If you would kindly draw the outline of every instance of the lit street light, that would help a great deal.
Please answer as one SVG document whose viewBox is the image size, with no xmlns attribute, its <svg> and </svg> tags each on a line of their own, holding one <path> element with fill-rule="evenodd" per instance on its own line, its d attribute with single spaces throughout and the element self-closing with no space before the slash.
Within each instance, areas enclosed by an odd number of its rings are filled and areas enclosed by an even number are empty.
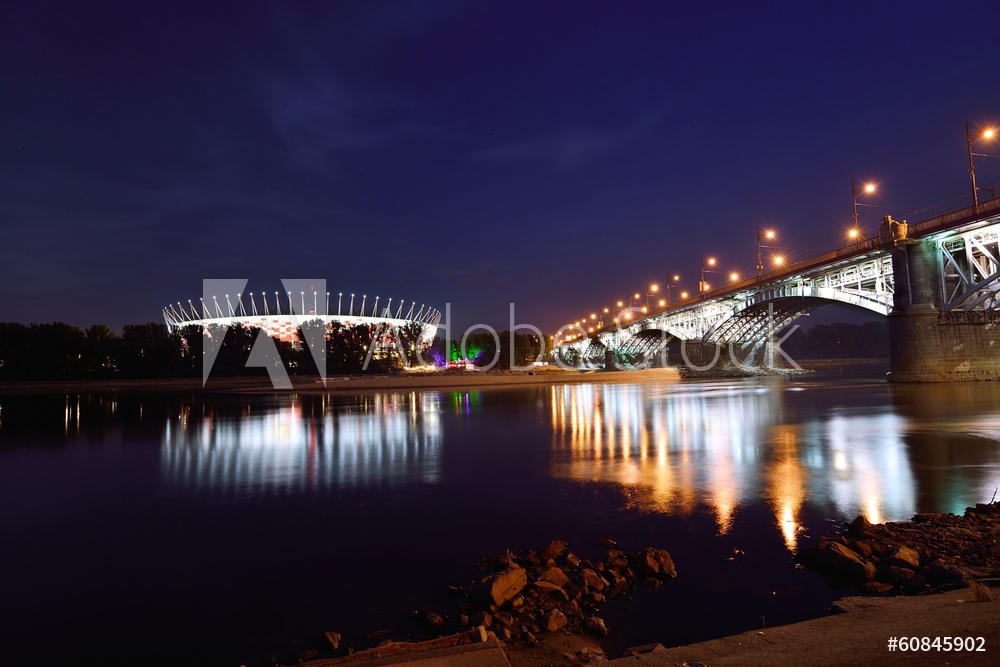
<svg viewBox="0 0 1000 667">
<path fill-rule="evenodd" d="M 858 205 L 857 200 L 858 190 L 856 189 L 854 179 L 852 178 L 852 189 L 853 217 L 854 227 L 849 234 L 850 238 L 855 239 L 856 247 L 860 248 L 863 237 L 859 227 L 859 221 L 857 209 Z M 870 194 L 875 192 L 875 185 L 871 183 L 866 183 L 863 187 L 863 192 Z"/>
<path fill-rule="evenodd" d="M 670 306 L 671 303 L 670 290 L 673 287 L 677 287 L 677 285 L 671 284 L 671 280 L 674 283 L 679 282 L 680 276 L 675 274 L 670 278 L 672 279 L 667 281 L 666 286 L 666 300 L 665 304 L 661 302 L 660 306 Z"/>
<path fill-rule="evenodd" d="M 984 157 L 993 157 L 986 154 L 972 152 L 972 144 L 974 139 L 969 132 L 968 121 L 966 121 L 965 126 L 969 160 L 969 171 L 973 197 L 974 209 L 974 213 L 978 213 L 978 190 L 988 190 L 985 188 L 977 188 L 975 176 L 975 167 L 973 163 L 973 155 Z M 992 139 L 996 134 L 995 129 L 989 128 L 982 132 L 982 134 L 975 138 Z"/>
<path fill-rule="evenodd" d="M 706 267 L 710 266 L 714 267 L 716 263 L 715 258 L 706 258 L 702 255 L 701 272 L 701 280 L 699 286 L 700 293 L 707 291 L 708 287 L 704 280 L 706 271 L 707 271 Z"/>
<path fill-rule="evenodd" d="M 757 263 L 758 277 L 762 276 L 764 266 L 762 260 L 762 248 L 770 248 L 775 246 L 766 245 L 762 243 L 762 240 L 773 240 L 777 236 L 773 230 L 764 230 L 764 234 L 762 235 L 760 226 L 757 226 Z"/>
<path fill-rule="evenodd" d="M 648 311 L 649 305 L 649 297 L 655 295 L 659 290 L 658 284 L 654 283 L 648 286 L 646 297 L 646 307 Z"/>
</svg>

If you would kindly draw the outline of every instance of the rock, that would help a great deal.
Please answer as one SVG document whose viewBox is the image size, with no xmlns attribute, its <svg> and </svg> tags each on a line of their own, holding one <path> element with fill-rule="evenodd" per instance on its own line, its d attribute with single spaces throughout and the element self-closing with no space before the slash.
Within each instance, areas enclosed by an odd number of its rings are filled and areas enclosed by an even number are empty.
<svg viewBox="0 0 1000 667">
<path fill-rule="evenodd" d="M 843 578 L 859 583 L 873 579 L 877 568 L 848 547 L 836 541 L 827 541 L 821 549 L 817 557 L 818 563 L 822 569 L 829 572 L 836 577 Z"/>
<path fill-rule="evenodd" d="M 616 550 L 609 550 L 606 555 L 605 560 L 608 566 L 613 569 L 619 569 L 627 567 L 628 563 L 628 559 L 622 551 Z"/>
<path fill-rule="evenodd" d="M 565 616 L 569 617 L 580 618 L 583 616 L 581 608 L 577 600 L 574 599 L 563 605 L 561 609 Z"/>
<path fill-rule="evenodd" d="M 871 529 L 872 525 L 863 515 L 858 515 L 851 523 L 848 529 L 848 533 L 853 536 L 860 536 L 865 534 Z"/>
<path fill-rule="evenodd" d="M 566 585 L 570 584 L 570 580 L 559 567 L 549 567 L 541 578 L 542 581 L 546 581 L 557 585 L 564 588 Z"/>
<path fill-rule="evenodd" d="M 597 544 L 601 546 L 617 546 L 617 542 L 611 539 L 607 538 L 601 538 L 597 540 Z"/>
<path fill-rule="evenodd" d="M 655 589 L 662 585 L 662 581 L 655 577 L 650 576 L 643 578 L 642 582 L 645 587 L 651 588 Z"/>
<path fill-rule="evenodd" d="M 338 650 L 342 637 L 340 633 L 333 632 L 324 632 L 324 638 L 329 642 L 331 646 L 334 651 Z"/>
<path fill-rule="evenodd" d="M 483 583 L 483 589 L 487 598 L 495 605 L 500 606 L 520 593 L 527 585 L 527 574 L 523 568 L 512 568 L 488 577 Z"/>
<path fill-rule="evenodd" d="M 583 569 L 580 574 L 580 580 L 582 584 L 596 591 L 603 591 L 607 585 L 603 578 L 591 569 Z"/>
<path fill-rule="evenodd" d="M 469 622 L 471 625 L 489 627 L 492 625 L 492 616 L 488 613 L 484 612 L 480 612 L 469 616 Z"/>
<path fill-rule="evenodd" d="M 865 542 L 857 540 L 850 540 L 847 546 L 864 558 L 870 558 L 873 552 L 870 546 Z"/>
<path fill-rule="evenodd" d="M 630 657 L 652 653 L 658 651 L 666 650 L 664 646 L 660 643 L 654 643 L 640 646 L 632 647 L 625 650 L 622 657 Z"/>
<path fill-rule="evenodd" d="M 413 616 L 428 626 L 438 630 L 443 630 L 446 625 L 446 620 L 437 614 L 428 610 L 414 611 Z"/>
<path fill-rule="evenodd" d="M 318 652 L 317 649 L 308 649 L 300 652 L 296 656 L 299 662 L 307 662 L 316 656 Z"/>
<path fill-rule="evenodd" d="M 568 597 L 565 591 L 559 586 L 553 583 L 546 581 L 536 581 L 533 585 L 539 592 L 554 597 L 563 601 L 568 601 Z"/>
<path fill-rule="evenodd" d="M 904 546 L 899 546 L 890 557 L 890 561 L 892 565 L 909 568 L 919 568 L 920 562 L 918 553 L 914 549 Z"/>
<path fill-rule="evenodd" d="M 588 631 L 596 636 L 605 637 L 608 635 L 609 631 L 604 621 L 600 617 L 594 616 L 588 616 L 585 621 L 585 626 Z"/>
<path fill-rule="evenodd" d="M 566 558 L 566 563 L 569 569 L 575 569 L 581 566 L 582 561 L 575 554 L 571 553 L 567 553 Z"/>
<path fill-rule="evenodd" d="M 561 630 L 568 624 L 568 620 L 565 614 L 561 611 L 557 609 L 553 609 L 545 618 L 545 629 L 551 632 L 555 632 Z"/>
<path fill-rule="evenodd" d="M 561 555 L 565 552 L 567 546 L 566 542 L 559 540 L 553 540 L 539 552 L 539 556 L 542 561 L 545 561 L 549 559 L 554 559 Z"/>
<path fill-rule="evenodd" d="M 676 577 L 676 569 L 670 553 L 666 550 L 647 547 L 639 552 L 636 556 L 637 567 L 642 573 L 656 576 L 672 578 Z"/>
<path fill-rule="evenodd" d="M 862 586 L 862 590 L 866 593 L 871 594 L 882 594 L 891 591 L 895 587 L 891 584 L 877 581 L 869 581 Z"/>
<path fill-rule="evenodd" d="M 508 613 L 504 612 L 499 612 L 494 616 L 496 622 L 504 626 L 508 626 L 513 625 L 514 619 L 512 615 Z"/>
</svg>

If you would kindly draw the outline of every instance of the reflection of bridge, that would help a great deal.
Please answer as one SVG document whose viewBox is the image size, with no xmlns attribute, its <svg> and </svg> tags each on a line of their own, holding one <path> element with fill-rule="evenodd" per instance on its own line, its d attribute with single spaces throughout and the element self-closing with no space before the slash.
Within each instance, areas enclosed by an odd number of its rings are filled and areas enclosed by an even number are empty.
<svg viewBox="0 0 1000 667">
<path fill-rule="evenodd" d="M 706 293 L 630 321 L 630 311 L 622 311 L 615 326 L 593 334 L 569 327 L 555 353 L 566 363 L 600 365 L 647 365 L 673 338 L 690 348 L 740 347 L 751 360 L 782 329 L 801 316 L 824 305 L 837 302 L 856 306 L 890 317 L 890 379 L 897 381 L 924 381 L 1000 379 L 1000 348 L 993 350 L 1000 339 L 993 326 L 1000 323 L 997 308 L 1000 285 L 1000 198 L 912 225 L 885 217 L 878 237 Z"/>
</svg>

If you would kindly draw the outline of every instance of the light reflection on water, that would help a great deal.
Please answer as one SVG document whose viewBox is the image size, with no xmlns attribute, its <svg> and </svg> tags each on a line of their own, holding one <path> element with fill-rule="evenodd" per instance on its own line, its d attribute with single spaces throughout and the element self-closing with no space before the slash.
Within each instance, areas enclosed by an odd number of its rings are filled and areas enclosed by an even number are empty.
<svg viewBox="0 0 1000 667">
<path fill-rule="evenodd" d="M 915 486 L 903 439 L 907 424 L 904 418 L 877 408 L 872 414 L 818 416 L 801 423 L 785 423 L 783 412 L 787 387 L 780 384 L 764 386 L 749 384 L 674 385 L 652 393 L 641 386 L 581 385 L 551 388 L 553 448 L 562 454 L 553 462 L 553 476 L 622 484 L 634 489 L 631 502 L 636 509 L 685 516 L 693 514 L 701 502 L 712 508 L 721 535 L 729 532 L 735 512 L 742 503 L 765 498 L 789 550 L 795 550 L 801 526 L 799 516 L 804 501 L 834 507 L 841 516 L 863 513 L 870 521 L 911 516 L 915 511 Z"/>
<path fill-rule="evenodd" d="M 237 497 L 249 494 L 326 493 L 339 489 L 383 486 L 415 482 L 436 483 L 441 442 L 439 397 L 437 393 L 379 394 L 364 398 L 347 408 L 319 401 L 319 414 L 305 414 L 299 397 L 287 396 L 278 407 L 249 408 L 239 417 L 219 417 L 212 413 L 192 417 L 189 405 L 182 408 L 179 418 L 165 422 L 161 448 L 161 474 L 166 483 L 179 487 L 207 489 L 218 495 Z"/>
<path fill-rule="evenodd" d="M 873 522 L 907 519 L 918 511 L 961 511 L 970 504 L 988 500 L 1000 468 L 1000 421 L 992 408 L 1000 403 L 1000 388 L 894 387 L 877 384 L 787 382 L 762 380 L 704 383 L 581 384 L 508 392 L 439 393 L 434 391 L 374 395 L 339 404 L 322 397 L 282 396 L 275 404 L 247 403 L 238 414 L 216 413 L 211 405 L 194 416 L 189 405 L 163 426 L 160 456 L 162 478 L 174 489 L 210 491 L 212 495 L 234 498 L 284 494 L 328 494 L 335 491 L 448 481 L 442 453 L 460 448 L 488 470 L 490 453 L 477 450 L 477 429 L 492 429 L 482 417 L 495 405 L 514 404 L 503 425 L 524 434 L 548 453 L 547 477 L 615 485 L 625 490 L 625 509 L 687 517 L 709 508 L 720 534 L 729 534 L 741 507 L 764 501 L 788 549 L 795 550 L 804 527 L 803 512 L 807 503 L 827 518 L 850 518 L 860 513 Z"/>
</svg>

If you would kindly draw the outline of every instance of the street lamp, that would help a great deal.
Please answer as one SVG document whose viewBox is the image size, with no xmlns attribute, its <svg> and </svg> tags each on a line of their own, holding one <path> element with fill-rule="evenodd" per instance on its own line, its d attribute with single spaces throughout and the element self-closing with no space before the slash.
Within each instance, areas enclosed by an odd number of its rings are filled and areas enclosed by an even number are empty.
<svg viewBox="0 0 1000 667">
<path fill-rule="evenodd" d="M 978 213 L 978 190 L 982 189 L 986 191 L 986 188 L 977 188 L 976 184 L 973 160 L 973 155 L 977 155 L 983 157 L 993 157 L 986 154 L 977 153 L 973 153 L 972 148 L 973 137 L 969 133 L 968 121 L 966 121 L 965 126 L 969 160 L 969 171 L 974 203 L 974 213 Z M 989 128 L 984 131 L 980 136 L 975 138 L 993 139 L 996 134 L 995 129 Z"/>
<path fill-rule="evenodd" d="M 704 280 L 707 266 L 715 267 L 716 262 L 715 258 L 706 258 L 702 255 L 701 270 L 701 280 L 699 286 L 700 293 L 704 293 L 708 287 Z"/>
<path fill-rule="evenodd" d="M 677 283 L 680 279 L 680 275 L 674 274 L 671 278 L 666 284 L 666 290 L 667 296 L 665 304 L 663 303 L 659 304 L 662 306 L 665 305 L 669 307 L 671 303 L 670 290 L 673 287 L 678 287 L 670 282 Z"/>
<path fill-rule="evenodd" d="M 649 297 L 654 295 L 658 293 L 659 289 L 658 284 L 654 283 L 649 285 L 646 295 L 646 306 L 648 311 L 649 305 Z"/>
<path fill-rule="evenodd" d="M 764 266 L 762 260 L 762 248 L 772 248 L 773 246 L 762 243 L 762 240 L 773 240 L 777 237 L 773 230 L 764 230 L 763 236 L 760 226 L 757 226 L 756 230 L 757 234 L 757 261 L 758 277 L 762 276 Z"/>
<path fill-rule="evenodd" d="M 856 247 L 860 248 L 861 243 L 863 236 L 859 228 L 859 222 L 857 209 L 858 205 L 857 200 L 858 190 L 856 189 L 854 179 L 852 177 L 852 189 L 853 217 L 854 227 L 849 234 L 850 238 L 855 239 Z M 876 188 L 873 183 L 867 183 L 863 185 L 863 192 L 869 194 L 874 193 Z"/>
</svg>

